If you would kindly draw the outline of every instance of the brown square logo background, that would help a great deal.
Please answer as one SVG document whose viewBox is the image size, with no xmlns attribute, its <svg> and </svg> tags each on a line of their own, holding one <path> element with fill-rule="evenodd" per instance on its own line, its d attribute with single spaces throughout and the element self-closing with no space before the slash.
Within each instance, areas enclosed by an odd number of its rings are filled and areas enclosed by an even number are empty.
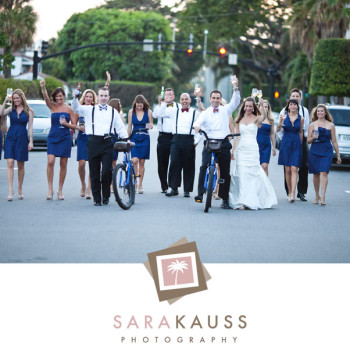
<svg viewBox="0 0 350 350">
<path fill-rule="evenodd" d="M 206 280 L 204 275 L 203 266 L 200 260 L 198 250 L 195 242 L 191 242 L 174 246 L 161 250 L 150 253 L 148 253 L 149 263 L 151 271 L 152 276 L 154 280 L 159 300 L 162 301 L 182 297 L 182 296 L 197 292 L 202 291 L 207 289 Z M 157 256 L 164 256 L 174 254 L 188 253 L 194 251 L 196 260 L 198 281 L 198 287 L 183 288 L 179 289 L 161 291 L 160 289 L 158 272 L 157 265 Z"/>
</svg>

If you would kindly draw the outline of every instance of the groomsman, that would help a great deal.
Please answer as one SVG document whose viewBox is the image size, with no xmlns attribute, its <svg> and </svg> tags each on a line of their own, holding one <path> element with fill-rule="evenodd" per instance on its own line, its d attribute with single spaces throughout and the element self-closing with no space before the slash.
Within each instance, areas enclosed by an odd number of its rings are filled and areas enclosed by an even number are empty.
<svg viewBox="0 0 350 350">
<path fill-rule="evenodd" d="M 183 93 L 180 97 L 180 102 L 181 106 L 177 111 L 175 120 L 173 124 L 173 134 L 174 134 L 171 145 L 171 152 L 170 150 L 171 159 L 169 171 L 169 184 L 171 188 L 170 192 L 166 193 L 166 196 L 178 196 L 178 188 L 181 184 L 181 171 L 183 168 L 184 197 L 190 197 L 190 194 L 193 190 L 195 171 L 195 147 L 197 143 L 198 135 L 195 142 L 194 137 L 194 132 L 193 127 L 194 121 L 199 117 L 199 112 L 190 107 L 191 99 L 189 93 Z"/>
<path fill-rule="evenodd" d="M 101 206 L 101 188 L 102 190 L 102 202 L 105 206 L 109 203 L 110 191 L 110 186 L 112 178 L 113 143 L 111 135 L 114 127 L 120 138 L 128 138 L 127 131 L 117 111 L 107 104 L 110 98 L 108 88 L 104 87 L 99 89 L 98 94 L 98 105 L 94 106 L 90 106 L 80 105 L 77 96 L 78 91 L 74 90 L 74 98 L 72 102 L 72 106 L 73 110 L 85 119 L 85 132 L 88 136 L 88 140 L 87 149 L 91 181 L 92 192 L 94 200 L 94 205 Z"/>
<path fill-rule="evenodd" d="M 159 132 L 157 147 L 158 174 L 161 183 L 161 187 L 162 193 L 166 193 L 169 187 L 167 179 L 168 179 L 168 171 L 170 154 L 171 144 L 173 137 L 173 124 L 176 117 L 177 112 L 179 109 L 179 105 L 174 102 L 175 98 L 174 90 L 170 88 L 166 88 L 164 92 L 164 102 L 160 94 L 158 100 L 158 105 L 155 109 L 153 113 L 153 117 L 158 119 L 157 128 Z"/>
<path fill-rule="evenodd" d="M 224 106 L 220 106 L 222 95 L 220 91 L 214 89 L 210 94 L 211 107 L 202 112 L 194 124 L 195 131 L 197 132 L 202 128 L 204 128 L 209 138 L 220 139 L 224 139 L 227 135 L 231 133 L 230 126 L 232 122 L 232 114 L 236 109 L 239 106 L 241 97 L 238 88 L 238 78 L 233 83 L 233 94 L 230 102 Z M 233 209 L 229 206 L 228 199 L 230 184 L 230 168 L 231 156 L 230 151 L 232 147 L 231 143 L 227 139 L 222 145 L 221 151 L 218 155 L 218 162 L 220 169 L 220 177 L 223 183 L 220 183 L 219 190 L 219 197 L 223 199 L 222 208 L 225 209 Z M 210 161 L 211 154 L 204 146 L 202 154 L 202 163 L 198 180 L 198 194 L 195 198 L 195 202 L 202 202 L 205 191 L 204 185 L 206 169 Z"/>
<path fill-rule="evenodd" d="M 304 107 L 300 104 L 301 100 L 301 93 L 299 89 L 293 88 L 290 92 L 290 99 L 296 99 L 299 105 L 299 113 L 304 119 L 303 133 L 302 152 L 302 165 L 299 169 L 299 175 L 297 187 L 298 192 L 297 197 L 302 201 L 307 201 L 305 196 L 307 192 L 308 186 L 308 150 L 307 139 L 308 131 L 310 120 L 308 109 Z M 285 180 L 285 188 L 288 196 L 288 188 Z M 285 115 L 285 108 L 279 113 Z"/>
</svg>

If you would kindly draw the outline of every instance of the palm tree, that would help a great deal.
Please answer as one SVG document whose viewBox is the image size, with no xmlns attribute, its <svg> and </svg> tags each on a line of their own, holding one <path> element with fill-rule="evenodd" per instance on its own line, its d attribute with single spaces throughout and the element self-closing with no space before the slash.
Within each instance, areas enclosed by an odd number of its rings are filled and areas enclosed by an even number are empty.
<svg viewBox="0 0 350 350">
<path fill-rule="evenodd" d="M 176 262 L 171 263 L 168 267 L 168 271 L 172 271 L 172 274 L 176 273 L 175 278 L 175 283 L 173 284 L 177 285 L 177 281 L 178 273 L 180 270 L 183 274 L 184 273 L 183 269 L 188 269 L 188 264 L 184 261 L 180 261 L 180 263 L 177 259 Z"/>
<path fill-rule="evenodd" d="M 4 48 L 4 56 L 3 69 L 5 78 L 10 78 L 11 74 L 11 65 L 14 60 L 12 53 L 13 52 L 19 49 L 32 44 L 35 31 L 35 26 L 37 18 L 37 15 L 34 11 L 32 6 L 28 4 L 31 0 L 2 0 L 0 4 L 0 33 L 3 33 L 3 41 L 2 45 Z"/>
<path fill-rule="evenodd" d="M 292 14 L 290 18 L 290 38 L 293 43 L 299 44 L 302 50 L 308 57 L 311 60 L 317 43 L 319 39 L 337 38 L 343 38 L 350 23 L 350 10 L 345 6 L 350 0 L 299 0 L 297 1 L 290 1 L 292 8 Z"/>
</svg>

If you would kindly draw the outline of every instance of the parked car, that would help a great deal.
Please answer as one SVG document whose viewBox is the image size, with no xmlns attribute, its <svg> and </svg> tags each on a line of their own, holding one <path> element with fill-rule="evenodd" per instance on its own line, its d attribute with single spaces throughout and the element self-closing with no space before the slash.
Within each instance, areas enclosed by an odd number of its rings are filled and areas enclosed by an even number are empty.
<svg viewBox="0 0 350 350">
<path fill-rule="evenodd" d="M 51 114 L 49 109 L 46 105 L 44 100 L 27 100 L 28 105 L 32 108 L 34 112 L 33 129 L 33 139 L 34 149 L 47 149 L 47 139 L 51 126 Z"/>
<path fill-rule="evenodd" d="M 339 146 L 339 150 L 342 160 L 350 160 L 350 106 L 338 105 L 329 105 L 328 108 L 331 115 L 332 115 L 335 126 L 337 141 Z M 334 151 L 333 156 L 334 160 L 336 158 L 336 154 Z"/>
</svg>

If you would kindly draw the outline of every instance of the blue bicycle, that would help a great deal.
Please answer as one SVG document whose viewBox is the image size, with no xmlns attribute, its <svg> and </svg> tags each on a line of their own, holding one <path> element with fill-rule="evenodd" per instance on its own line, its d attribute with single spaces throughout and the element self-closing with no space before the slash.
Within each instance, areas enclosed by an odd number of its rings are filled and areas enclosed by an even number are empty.
<svg viewBox="0 0 350 350">
<path fill-rule="evenodd" d="M 204 186 L 206 193 L 206 199 L 204 212 L 208 212 L 211 206 L 212 196 L 213 191 L 214 191 L 217 178 L 217 169 L 216 165 L 218 160 L 218 153 L 220 153 L 222 144 L 230 137 L 233 139 L 236 136 L 240 136 L 240 134 L 231 134 L 227 135 L 224 139 L 214 139 L 208 138 L 207 133 L 203 130 L 199 130 L 199 133 L 203 134 L 207 140 L 206 145 L 207 150 L 211 152 L 211 159 L 210 163 L 207 168 L 205 177 Z M 223 179 L 219 179 L 217 184 L 223 183 Z"/>
<path fill-rule="evenodd" d="M 122 163 L 117 164 L 113 171 L 112 177 L 113 183 L 113 187 L 115 198 L 118 204 L 122 209 L 127 210 L 134 204 L 135 200 L 135 186 L 137 182 L 137 178 L 130 155 L 131 147 L 135 146 L 135 143 L 131 142 L 125 142 L 132 137 L 134 133 L 139 132 L 148 131 L 148 128 L 142 128 L 133 131 L 129 138 L 119 141 L 115 142 L 114 147 L 115 152 L 124 152 L 124 158 Z"/>
</svg>

